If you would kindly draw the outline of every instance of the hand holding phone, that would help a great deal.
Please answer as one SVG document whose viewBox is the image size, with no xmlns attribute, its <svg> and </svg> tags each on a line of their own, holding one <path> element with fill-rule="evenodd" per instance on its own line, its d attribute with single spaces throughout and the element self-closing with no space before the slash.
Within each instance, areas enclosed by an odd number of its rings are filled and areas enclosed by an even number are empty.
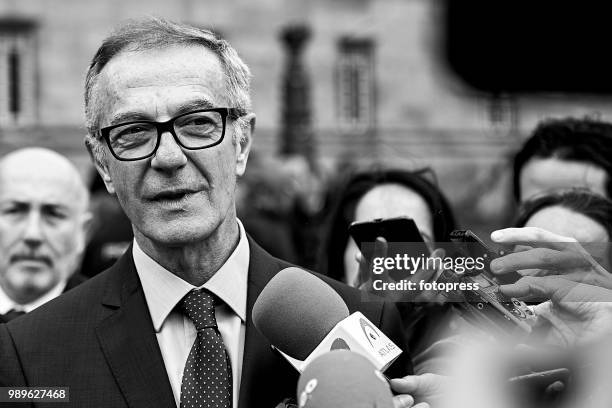
<svg viewBox="0 0 612 408">
<path fill-rule="evenodd" d="M 461 275 L 456 274 L 452 271 L 444 271 L 439 280 L 445 282 L 463 282 L 477 284 L 478 290 L 468 290 L 461 292 L 456 304 L 467 318 L 481 325 L 485 325 L 493 329 L 497 329 L 500 334 L 511 332 L 518 328 L 525 333 L 530 333 L 535 320 L 535 314 L 525 303 L 515 298 L 510 297 L 501 292 L 499 284 L 492 278 L 488 266 L 492 260 L 501 255 L 500 253 L 491 249 L 475 234 L 469 230 L 459 230 L 451 232 L 451 239 L 455 245 L 456 252 L 453 256 L 474 257 L 482 257 L 486 268 Z"/>
<path fill-rule="evenodd" d="M 431 253 L 414 221 L 406 216 L 394 218 L 355 222 L 349 227 L 349 232 L 357 244 L 361 252 L 356 256 L 359 263 L 360 288 L 373 292 L 372 284 L 373 278 L 386 282 L 398 282 L 402 280 L 423 281 L 429 282 L 436 278 L 440 271 L 433 269 L 420 268 L 416 270 L 397 269 L 384 267 L 382 272 L 378 271 L 375 275 L 372 265 L 377 260 L 386 259 L 390 261 L 397 259 L 420 258 L 423 266 L 427 257 L 443 257 L 443 250 L 438 250 Z M 394 294 L 401 298 L 394 297 L 390 300 L 401 301 L 430 301 L 435 299 L 420 299 L 420 290 L 398 291 Z M 392 296 L 390 292 L 385 296 Z"/>
<path fill-rule="evenodd" d="M 409 254 L 414 256 L 429 255 L 429 250 L 416 224 L 411 218 L 405 217 L 397 217 L 393 218 L 381 218 L 368 221 L 358 221 L 351 223 L 348 230 L 359 248 L 366 258 L 372 260 L 373 254 L 374 244 L 377 238 L 381 237 L 388 243 L 411 243 L 410 248 L 415 253 Z M 390 255 L 395 255 L 396 251 L 392 249 Z"/>
</svg>

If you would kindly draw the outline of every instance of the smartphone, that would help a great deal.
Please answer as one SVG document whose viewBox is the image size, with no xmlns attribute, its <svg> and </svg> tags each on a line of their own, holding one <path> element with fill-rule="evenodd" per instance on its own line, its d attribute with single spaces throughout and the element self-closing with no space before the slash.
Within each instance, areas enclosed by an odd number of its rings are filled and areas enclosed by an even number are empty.
<svg viewBox="0 0 612 408">
<path fill-rule="evenodd" d="M 516 282 L 521 276 L 516 272 L 511 272 L 501 275 L 494 275 L 490 270 L 490 264 L 492 260 L 507 253 L 501 249 L 492 249 L 479 237 L 475 233 L 470 230 L 456 230 L 451 232 L 450 237 L 451 242 L 455 244 L 454 248 L 457 252 L 457 256 L 471 257 L 473 258 L 482 257 L 484 260 L 485 268 L 483 272 L 487 277 L 500 284 L 507 284 Z"/>
<path fill-rule="evenodd" d="M 451 232 L 450 237 L 451 242 L 455 243 L 454 249 L 458 252 L 454 256 L 460 256 L 476 258 L 480 257 L 483 258 L 485 267 L 484 272 L 488 277 L 493 277 L 490 271 L 490 262 L 502 254 L 490 248 L 474 233 L 470 230 L 455 230 Z"/>
<path fill-rule="evenodd" d="M 511 383 L 523 385 L 524 384 L 543 386 L 547 386 L 557 381 L 565 383 L 569 382 L 571 371 L 567 368 L 556 368 L 558 369 L 544 370 L 546 371 L 533 372 L 509 378 L 508 381 Z"/>
<path fill-rule="evenodd" d="M 427 257 L 430 253 L 429 249 L 414 221 L 408 217 L 396 217 L 394 218 L 376 219 L 368 221 L 360 221 L 351 223 L 348 229 L 349 234 L 351 235 L 364 256 L 368 260 L 372 260 L 374 249 L 374 244 L 379 236 L 383 238 L 388 242 L 388 248 L 387 257 L 395 257 L 397 253 L 402 256 L 405 254 L 412 257 Z M 393 279 L 397 279 L 393 272 L 390 274 Z"/>
<path fill-rule="evenodd" d="M 576 390 L 573 386 L 571 371 L 567 368 L 558 368 L 549 370 L 529 373 L 513 377 L 508 380 L 510 387 L 509 392 L 519 396 L 519 406 L 544 408 L 551 407 L 566 406 L 569 398 L 575 394 Z"/>
<path fill-rule="evenodd" d="M 393 218 L 380 218 L 368 221 L 357 221 L 350 224 L 348 231 L 355 241 L 360 250 L 364 243 L 374 243 L 378 237 L 382 237 L 389 243 L 413 243 L 415 249 L 419 250 L 419 255 L 429 256 L 429 250 L 418 228 L 413 219 L 406 217 L 397 217 Z"/>
<path fill-rule="evenodd" d="M 478 290 L 468 290 L 451 293 L 447 297 L 456 304 L 467 318 L 481 324 L 485 324 L 490 327 L 499 329 L 499 334 L 511 332 L 518 328 L 526 333 L 530 333 L 536 317 L 530 307 L 520 300 L 508 297 L 500 291 L 499 284 L 492 276 L 489 269 L 490 261 L 501 254 L 491 249 L 475 234 L 468 230 L 461 230 L 451 232 L 451 239 L 455 245 L 456 252 L 451 256 L 476 257 L 483 257 L 485 266 L 483 270 L 474 269 L 470 274 L 459 275 L 449 270 L 444 271 L 438 279 L 439 282 L 464 282 L 478 285 Z"/>
</svg>

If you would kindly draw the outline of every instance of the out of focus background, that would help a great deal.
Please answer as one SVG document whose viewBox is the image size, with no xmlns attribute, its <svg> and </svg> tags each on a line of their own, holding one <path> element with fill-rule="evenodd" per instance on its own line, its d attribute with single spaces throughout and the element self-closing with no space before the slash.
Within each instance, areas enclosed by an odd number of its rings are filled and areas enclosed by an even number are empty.
<svg viewBox="0 0 612 408">
<path fill-rule="evenodd" d="M 225 0 L 221 1 L 177 0 L 0 0 L 0 155 L 22 146 L 41 145 L 55 149 L 73 159 L 92 186 L 94 173 L 84 146 L 83 81 L 87 65 L 103 38 L 121 21 L 153 14 L 211 29 L 223 36 L 236 48 L 253 72 L 252 93 L 258 123 L 248 170 L 239 190 L 239 211 L 248 228 L 278 247 L 290 241 L 293 246 L 280 254 L 311 267 L 318 248 L 318 229 L 324 217 L 329 194 L 345 172 L 371 165 L 390 166 L 415 170 L 429 166 L 436 174 L 429 176 L 448 197 L 459 224 L 478 230 L 490 230 L 505 223 L 512 211 L 510 158 L 541 118 L 570 116 L 609 119 L 612 113 L 612 97 L 561 93 L 513 94 L 472 90 L 445 62 L 446 26 L 444 2 L 432 0 Z M 532 61 L 518 61 L 519 65 L 529 67 Z"/>
</svg>

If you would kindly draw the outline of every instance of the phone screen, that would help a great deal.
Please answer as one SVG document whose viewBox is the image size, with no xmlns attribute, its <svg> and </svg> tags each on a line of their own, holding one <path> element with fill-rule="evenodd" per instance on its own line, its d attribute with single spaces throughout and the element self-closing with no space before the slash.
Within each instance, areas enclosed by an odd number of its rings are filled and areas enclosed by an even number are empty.
<svg viewBox="0 0 612 408">
<path fill-rule="evenodd" d="M 393 257 L 400 252 L 401 256 L 405 253 L 410 256 L 428 256 L 430 252 L 418 228 L 413 220 L 407 217 L 397 217 L 395 218 L 381 219 L 359 222 L 353 222 L 349 227 L 349 233 L 353 238 L 359 248 L 367 259 L 371 259 L 374 245 L 373 244 L 379 236 L 383 238 L 389 243 L 387 257 Z"/>
</svg>

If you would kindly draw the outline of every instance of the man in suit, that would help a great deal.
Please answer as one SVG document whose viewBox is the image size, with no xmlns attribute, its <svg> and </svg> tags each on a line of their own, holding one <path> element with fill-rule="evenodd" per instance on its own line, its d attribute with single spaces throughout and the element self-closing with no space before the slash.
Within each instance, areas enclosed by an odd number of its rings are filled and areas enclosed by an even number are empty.
<svg viewBox="0 0 612 408">
<path fill-rule="evenodd" d="M 249 239 L 236 215 L 234 193 L 237 179 L 245 172 L 255 121 L 249 95 L 249 70 L 229 44 L 209 31 L 156 19 L 126 24 L 105 40 L 94 57 L 86 78 L 87 145 L 109 192 L 116 195 L 132 224 L 134 235 L 132 246 L 113 267 L 37 311 L 0 328 L 0 385 L 70 386 L 70 407 L 273 407 L 286 397 L 295 396 L 297 373 L 270 348 L 270 344 L 254 329 L 250 314 L 256 297 L 276 272 L 289 265 L 270 256 Z M 378 304 L 360 304 L 360 293 L 328 279 L 353 312 L 358 308 L 401 346 L 400 325 L 395 307 Z M 408 369 L 407 350 L 390 374 L 398 376 Z M 397 397 L 402 407 L 411 405 L 410 396 Z"/>
<path fill-rule="evenodd" d="M 25 313 L 29 312 L 85 280 L 76 271 L 84 248 L 87 228 L 90 218 L 88 210 L 88 192 L 78 171 L 68 159 L 51 150 L 39 148 L 24 148 L 8 154 L 0 160 L 0 322 L 10 320 Z"/>
</svg>

